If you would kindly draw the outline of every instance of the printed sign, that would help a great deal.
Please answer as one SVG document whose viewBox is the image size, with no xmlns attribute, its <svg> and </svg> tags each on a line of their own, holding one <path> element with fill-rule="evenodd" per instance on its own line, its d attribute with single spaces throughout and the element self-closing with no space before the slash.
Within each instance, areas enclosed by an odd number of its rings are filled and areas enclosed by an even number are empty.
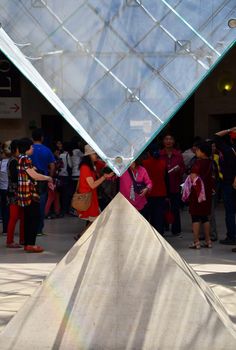
<svg viewBox="0 0 236 350">
<path fill-rule="evenodd" d="M 22 118 L 22 115 L 21 110 L 22 112 L 21 103 L 21 98 L 19 97 L 0 97 L 0 119 L 4 119 L 2 118 L 9 119 L 18 119 Z"/>
<path fill-rule="evenodd" d="M 18 119 L 22 118 L 21 98 L 20 89 L 20 73 L 10 61 L 0 52 L 0 119 Z"/>
</svg>

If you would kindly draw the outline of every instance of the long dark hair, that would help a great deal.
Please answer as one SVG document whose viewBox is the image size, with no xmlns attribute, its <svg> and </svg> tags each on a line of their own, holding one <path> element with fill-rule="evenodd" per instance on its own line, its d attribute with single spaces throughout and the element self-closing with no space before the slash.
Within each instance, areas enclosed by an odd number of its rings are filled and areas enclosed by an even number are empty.
<svg viewBox="0 0 236 350">
<path fill-rule="evenodd" d="M 80 163 L 79 168 L 80 169 L 82 165 L 87 165 L 93 172 L 94 170 L 94 164 L 91 159 L 89 155 L 85 156 L 84 155 Z"/>
</svg>

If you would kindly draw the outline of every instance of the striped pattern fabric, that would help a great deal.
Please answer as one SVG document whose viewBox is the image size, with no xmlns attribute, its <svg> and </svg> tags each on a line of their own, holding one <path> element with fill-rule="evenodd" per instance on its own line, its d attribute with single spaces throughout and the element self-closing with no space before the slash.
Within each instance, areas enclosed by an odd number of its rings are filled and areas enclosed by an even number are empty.
<svg viewBox="0 0 236 350">
<path fill-rule="evenodd" d="M 28 168 L 32 168 L 33 167 L 31 159 L 26 155 L 20 155 L 19 157 L 18 164 L 19 168 L 18 177 L 18 189 L 17 193 L 18 197 L 18 205 L 22 207 L 28 206 L 30 205 L 32 200 L 37 201 L 39 201 L 39 196 L 36 189 L 36 181 L 35 181 L 30 177 L 26 171 Z"/>
</svg>

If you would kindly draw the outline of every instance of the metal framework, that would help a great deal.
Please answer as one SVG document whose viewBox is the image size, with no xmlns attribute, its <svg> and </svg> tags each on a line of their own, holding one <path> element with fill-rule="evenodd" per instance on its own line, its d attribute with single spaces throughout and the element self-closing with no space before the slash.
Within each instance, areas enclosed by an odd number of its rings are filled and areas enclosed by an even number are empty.
<svg viewBox="0 0 236 350">
<path fill-rule="evenodd" d="M 226 24 L 236 13 L 236 5 L 234 0 L 185 1 L 181 0 L 160 0 L 159 2 L 150 0 L 69 0 L 65 1 L 59 0 L 2 0 L 0 4 L 0 17 L 2 28 L 10 37 L 2 36 L 7 42 L 7 49 L 0 42 L 0 47 L 63 115 L 114 169 L 119 176 L 132 161 L 167 123 L 174 113 L 234 42 L 236 35 Z M 33 81 L 24 65 L 38 72 L 51 88 L 51 94 L 44 93 L 38 80 Z M 57 102 L 59 97 L 65 107 L 62 111 Z M 29 64 L 24 61 L 20 55 L 24 55 Z M 14 50 L 11 44 L 18 47 L 19 51 Z M 115 163 L 118 156 L 120 163 Z"/>
</svg>

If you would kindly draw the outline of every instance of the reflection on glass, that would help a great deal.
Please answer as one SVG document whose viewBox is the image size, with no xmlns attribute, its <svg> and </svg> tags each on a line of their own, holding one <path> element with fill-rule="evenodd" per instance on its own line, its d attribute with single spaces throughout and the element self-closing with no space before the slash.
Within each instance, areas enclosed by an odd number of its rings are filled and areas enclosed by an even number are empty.
<svg viewBox="0 0 236 350">
<path fill-rule="evenodd" d="M 236 37 L 235 31 L 229 28 L 228 21 L 236 17 L 236 1 L 214 0 L 203 1 L 199 0 L 141 0 L 51 0 L 1 0 L 0 5 L 0 19 L 2 26 L 0 33 L 0 48 L 22 72 L 34 84 L 68 121 L 96 150 L 120 176 L 130 163 L 136 157 L 164 126 L 183 102 L 233 43 Z"/>
</svg>

